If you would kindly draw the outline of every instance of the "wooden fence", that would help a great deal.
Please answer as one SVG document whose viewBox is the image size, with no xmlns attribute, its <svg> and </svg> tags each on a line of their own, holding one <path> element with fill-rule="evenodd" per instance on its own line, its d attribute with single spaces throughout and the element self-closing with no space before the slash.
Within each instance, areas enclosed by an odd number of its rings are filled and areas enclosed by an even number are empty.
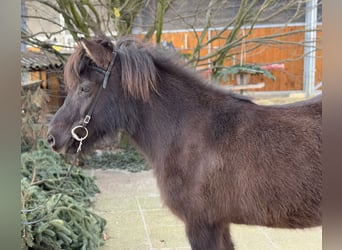
<svg viewBox="0 0 342 250">
<path fill-rule="evenodd" d="M 234 48 L 235 52 L 239 54 L 244 51 L 248 51 L 252 47 L 256 45 L 256 41 L 260 38 L 272 36 L 276 36 L 279 34 L 288 34 L 290 35 L 276 37 L 276 40 L 269 44 L 261 46 L 245 54 L 244 59 L 244 63 L 265 65 L 275 63 L 281 63 L 285 65 L 284 69 L 276 69 L 270 70 L 276 78 L 275 82 L 263 76 L 252 76 L 251 83 L 264 82 L 266 87 L 254 90 L 267 91 L 280 91 L 303 90 L 303 81 L 304 47 L 303 48 L 304 39 L 304 25 L 295 25 L 293 26 L 285 26 L 255 27 L 245 41 L 244 50 L 240 47 Z M 187 54 L 191 53 L 197 44 L 196 35 L 191 31 L 165 31 L 162 35 L 162 40 L 173 43 L 174 47 L 182 54 Z M 316 84 L 322 81 L 322 54 L 321 50 L 316 50 Z M 199 55 L 203 56 L 213 52 L 224 44 L 217 40 L 201 50 Z M 233 65 L 239 61 L 241 55 L 237 55 L 234 60 L 225 60 L 225 66 Z M 321 47 L 321 31 L 317 31 L 317 47 Z M 210 30 L 206 38 L 215 36 L 218 30 Z M 231 31 L 226 31 L 222 36 L 226 36 Z M 210 68 L 210 59 L 205 67 Z M 229 84 L 236 84 L 236 80 L 232 80 Z M 243 32 L 247 34 L 248 30 L 246 28 Z M 202 34 L 198 31 L 198 35 Z"/>
</svg>

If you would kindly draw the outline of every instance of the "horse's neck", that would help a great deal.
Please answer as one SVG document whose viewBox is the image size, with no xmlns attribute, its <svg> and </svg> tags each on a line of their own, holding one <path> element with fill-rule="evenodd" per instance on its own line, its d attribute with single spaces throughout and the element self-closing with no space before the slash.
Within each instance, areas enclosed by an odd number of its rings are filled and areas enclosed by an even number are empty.
<svg viewBox="0 0 342 250">
<path fill-rule="evenodd" d="M 176 110 L 167 109 L 161 105 L 159 106 L 154 106 L 144 105 L 140 110 L 144 114 L 140 116 L 139 125 L 138 123 L 134 132 L 131 136 L 135 143 L 142 152 L 151 162 L 158 161 L 157 158 L 160 157 L 163 149 L 167 148 L 174 138 L 177 132 L 177 126 L 183 118 L 181 113 L 173 112 Z"/>
<path fill-rule="evenodd" d="M 173 75 L 169 75 L 163 78 L 156 93 L 152 95 L 149 103 L 139 104 L 137 107 L 139 115 L 139 119 L 135 127 L 135 131 L 131 135 L 132 138 L 143 153 L 152 161 L 157 161 L 157 158 L 163 154 L 163 149 L 167 149 L 179 132 L 180 128 L 179 126 L 191 116 L 192 108 L 191 106 L 195 104 L 196 100 L 193 96 L 189 96 L 190 91 L 188 86 L 184 86 L 179 79 L 173 79 Z"/>
<path fill-rule="evenodd" d="M 201 81 L 190 75 L 181 79 L 174 75 L 166 74 L 161 76 L 161 81 L 158 85 L 157 93 L 154 93 L 149 104 L 139 105 L 138 109 L 140 114 L 138 123 L 135 132 L 132 136 L 133 139 L 141 150 L 150 160 L 159 162 L 158 158 L 162 158 L 168 152 L 166 152 L 176 140 L 180 138 L 180 134 L 184 132 L 184 127 L 188 125 L 190 120 L 194 121 L 194 116 L 198 117 L 198 113 L 206 116 L 210 115 L 214 101 L 221 102 L 229 103 L 230 96 L 222 92 L 216 90 L 196 81 Z"/>
</svg>

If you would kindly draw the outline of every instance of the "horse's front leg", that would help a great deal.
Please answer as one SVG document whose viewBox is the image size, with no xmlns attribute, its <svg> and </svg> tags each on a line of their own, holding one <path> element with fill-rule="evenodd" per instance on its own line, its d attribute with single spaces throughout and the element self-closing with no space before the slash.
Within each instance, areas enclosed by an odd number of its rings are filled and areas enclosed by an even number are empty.
<svg viewBox="0 0 342 250">
<path fill-rule="evenodd" d="M 223 250 L 223 233 L 225 229 L 224 225 L 218 224 L 210 224 L 205 222 L 199 223 L 201 222 L 186 222 L 186 231 L 192 250 Z"/>
<path fill-rule="evenodd" d="M 228 226 L 224 228 L 223 235 L 223 250 L 234 250 L 234 246 L 231 238 L 229 226 Z"/>
</svg>

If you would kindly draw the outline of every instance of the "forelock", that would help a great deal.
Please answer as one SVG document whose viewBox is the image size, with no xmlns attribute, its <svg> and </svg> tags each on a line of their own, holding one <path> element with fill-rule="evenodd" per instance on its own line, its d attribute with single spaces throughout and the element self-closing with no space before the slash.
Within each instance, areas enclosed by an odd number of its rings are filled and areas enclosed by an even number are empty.
<svg viewBox="0 0 342 250">
<path fill-rule="evenodd" d="M 70 90 L 75 84 L 80 82 L 80 77 L 81 73 L 89 62 L 90 60 L 85 56 L 85 52 L 83 48 L 79 47 L 77 47 L 74 52 L 70 56 L 67 61 L 64 68 L 64 79 L 67 90 Z"/>
</svg>

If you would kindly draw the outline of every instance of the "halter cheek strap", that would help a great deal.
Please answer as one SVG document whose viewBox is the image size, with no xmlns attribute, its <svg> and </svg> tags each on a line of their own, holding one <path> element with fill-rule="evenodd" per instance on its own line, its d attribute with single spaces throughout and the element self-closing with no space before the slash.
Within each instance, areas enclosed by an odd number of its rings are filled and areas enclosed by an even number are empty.
<svg viewBox="0 0 342 250">
<path fill-rule="evenodd" d="M 117 53 L 118 52 L 114 51 L 112 52 L 113 56 L 112 59 L 106 70 L 100 67 L 96 66 L 90 66 L 90 68 L 102 74 L 104 74 L 104 78 L 102 83 L 102 87 L 98 90 L 94 100 L 91 105 L 88 111 L 86 116 L 85 116 L 81 125 L 78 125 L 72 128 L 71 132 L 72 136 L 75 140 L 79 142 L 79 146 L 77 150 L 78 153 L 81 150 L 82 142 L 86 139 L 88 135 L 88 131 L 86 127 L 90 120 L 93 112 L 100 97 L 102 90 L 106 88 L 108 83 L 108 80 L 116 58 Z"/>
</svg>

